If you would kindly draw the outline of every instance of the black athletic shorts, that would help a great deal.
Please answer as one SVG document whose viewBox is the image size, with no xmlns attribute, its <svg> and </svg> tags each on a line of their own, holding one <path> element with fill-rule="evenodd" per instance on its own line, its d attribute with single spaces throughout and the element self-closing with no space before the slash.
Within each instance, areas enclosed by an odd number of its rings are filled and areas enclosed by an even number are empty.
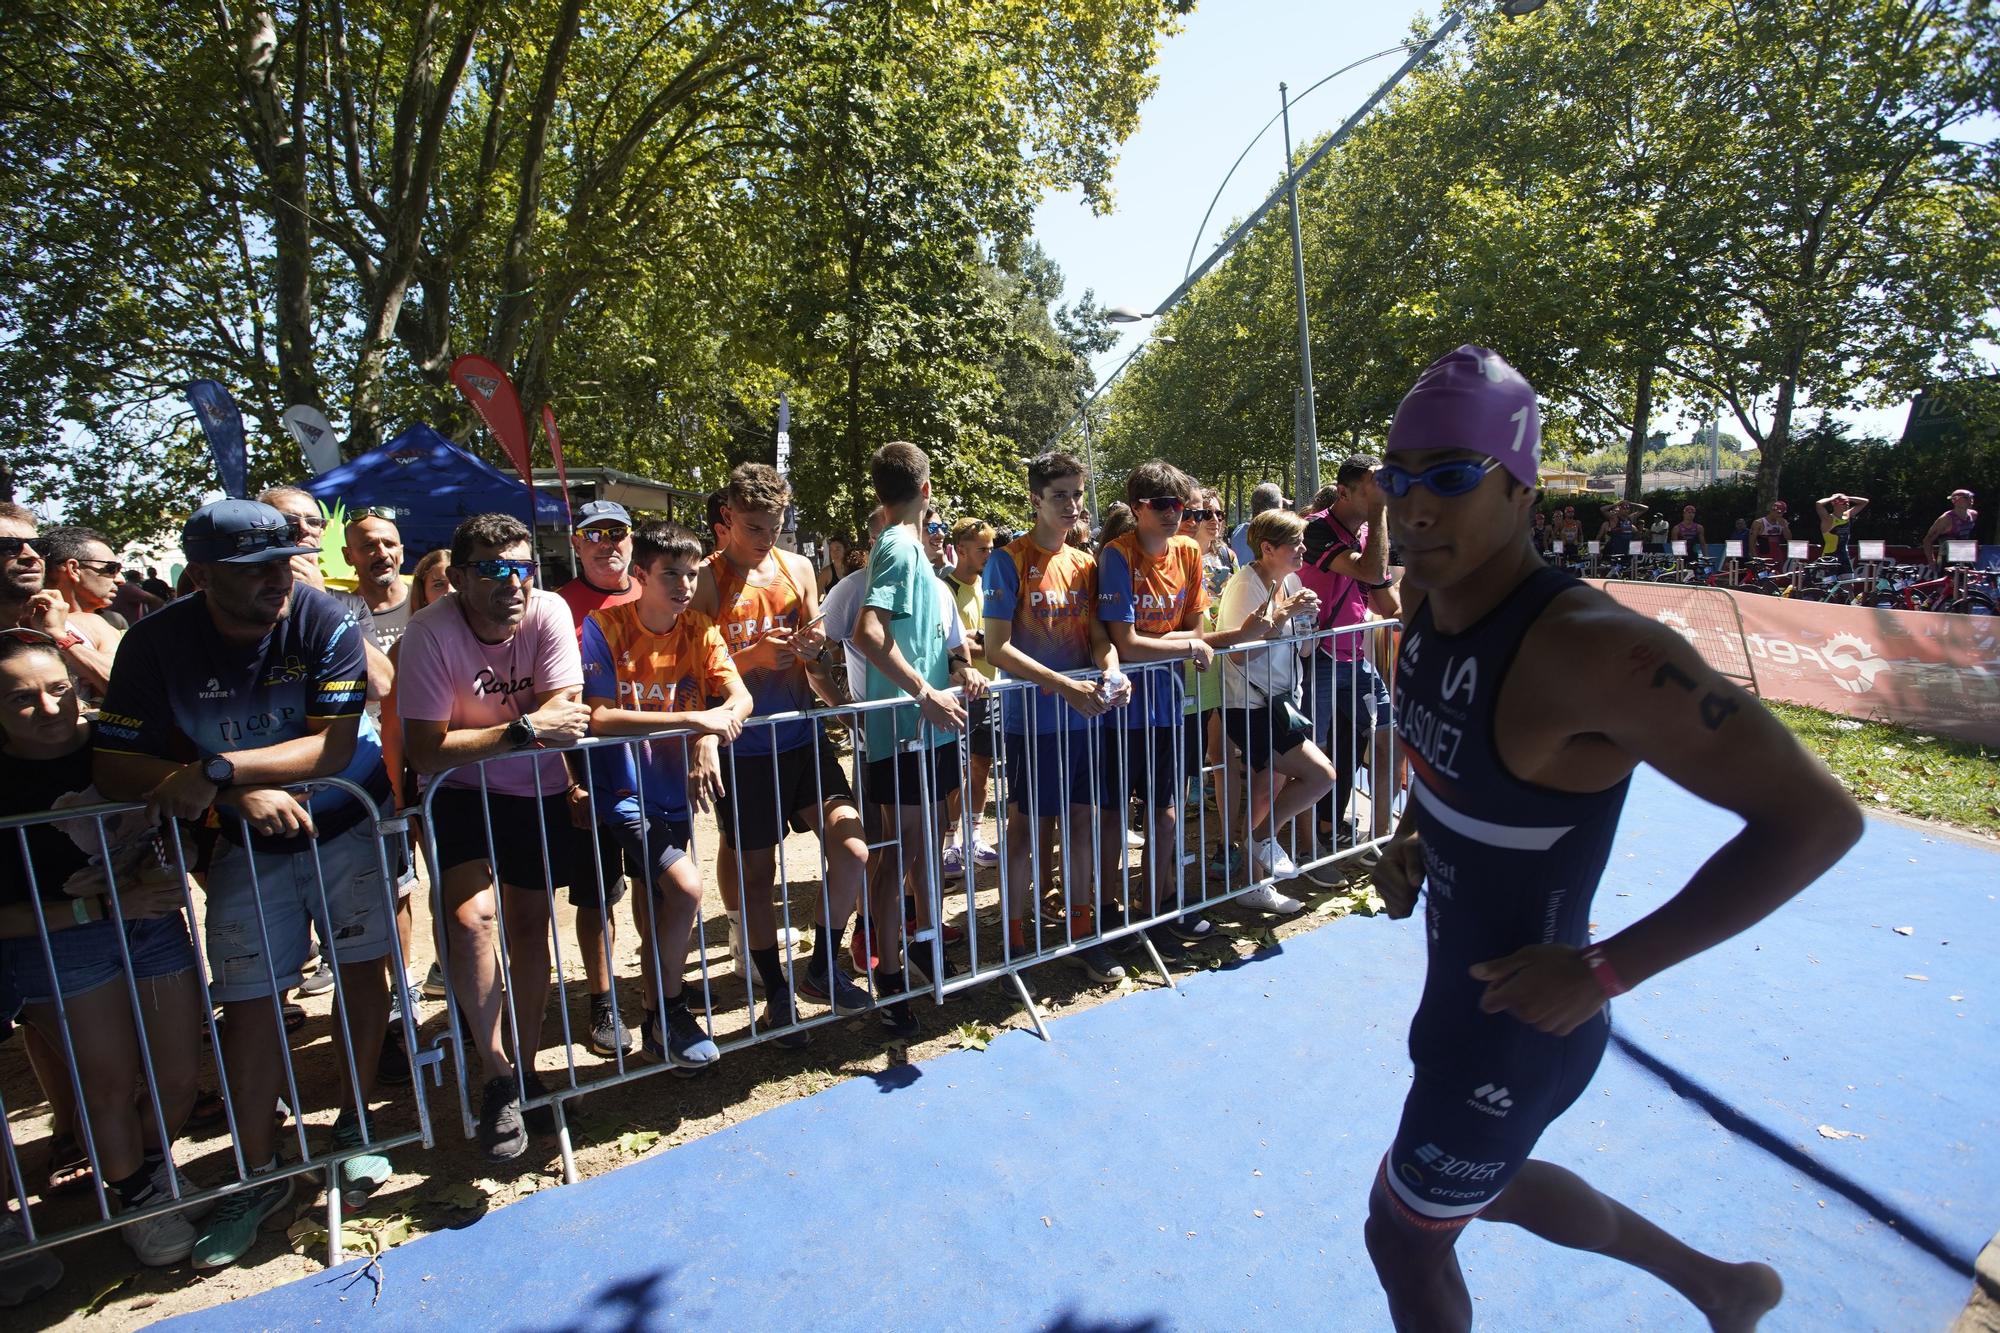
<svg viewBox="0 0 2000 1333">
<path fill-rule="evenodd" d="M 940 804 L 961 786 L 958 742 L 948 742 L 929 750 L 902 749 L 883 759 L 866 761 L 862 768 L 860 790 L 864 802 L 886 806 L 915 806 Z M 927 791 L 924 785 L 926 766 L 929 770 Z"/>
<path fill-rule="evenodd" d="M 1311 724 L 1288 702 L 1282 701 L 1268 707 L 1225 708 L 1223 718 L 1224 731 L 1227 739 L 1244 752 L 1251 771 L 1261 771 L 1271 766 L 1275 757 L 1288 753 L 1306 741 L 1311 733 Z"/>
<path fill-rule="evenodd" d="M 969 706 L 967 748 L 971 755 L 994 759 L 1003 751 L 1000 740 L 1001 720 L 992 708 L 993 698 L 983 695 Z"/>
<path fill-rule="evenodd" d="M 524 890 L 568 888 L 572 906 L 590 908 L 617 903 L 625 893 L 624 865 L 616 838 L 609 829 L 580 829 L 572 825 L 566 794 L 541 798 L 448 786 L 437 791 L 431 806 L 441 874 L 467 862 L 496 860 L 495 882 Z M 492 843 L 490 856 L 482 800 L 490 802 Z M 546 844 L 548 876 L 543 870 Z"/>
<path fill-rule="evenodd" d="M 755 851 L 778 846 L 788 828 L 802 833 L 812 827 L 803 816 L 833 800 L 853 800 L 854 792 L 834 745 L 822 733 L 816 741 L 772 754 L 736 755 L 728 747 L 723 750 L 722 773 L 726 789 L 716 806 L 721 837 L 736 849 Z"/>
</svg>

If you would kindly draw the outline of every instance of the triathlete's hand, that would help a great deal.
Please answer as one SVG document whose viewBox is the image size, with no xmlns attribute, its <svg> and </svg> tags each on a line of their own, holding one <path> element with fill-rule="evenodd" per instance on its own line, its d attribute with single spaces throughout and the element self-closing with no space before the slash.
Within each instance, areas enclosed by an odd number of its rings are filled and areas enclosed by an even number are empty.
<svg viewBox="0 0 2000 1333">
<path fill-rule="evenodd" d="M 1469 971 L 1473 979 L 1489 982 L 1480 1000 L 1481 1010 L 1489 1014 L 1508 1013 L 1527 1024 L 1554 1036 L 1566 1036 L 1597 1013 L 1607 997 L 1577 948 L 1554 943 L 1530 945 L 1504 957 L 1472 965 Z"/>
<path fill-rule="evenodd" d="M 1407 918 L 1413 911 L 1425 874 L 1420 838 L 1414 833 L 1404 837 L 1393 838 L 1381 846 L 1381 858 L 1372 871 L 1372 880 L 1385 905 L 1385 914 L 1394 919 Z"/>
</svg>

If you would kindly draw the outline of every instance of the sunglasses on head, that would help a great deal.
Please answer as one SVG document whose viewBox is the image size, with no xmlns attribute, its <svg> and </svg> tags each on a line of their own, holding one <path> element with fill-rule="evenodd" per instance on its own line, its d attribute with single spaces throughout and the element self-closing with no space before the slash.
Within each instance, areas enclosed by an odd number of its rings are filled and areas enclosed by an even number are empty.
<svg viewBox="0 0 2000 1333">
<path fill-rule="evenodd" d="M 14 559 L 19 557 L 25 552 L 35 557 L 45 559 L 47 555 L 47 545 L 41 538 L 0 537 L 0 559 Z"/>
<path fill-rule="evenodd" d="M 580 529 L 580 535 L 590 544 L 615 544 L 621 542 L 629 535 L 630 528 L 620 525 L 604 525 Z"/>
<path fill-rule="evenodd" d="M 389 506 L 369 506 L 348 511 L 347 520 L 350 524 L 366 519 L 377 519 L 394 522 L 398 519 L 397 509 Z"/>
<path fill-rule="evenodd" d="M 1160 513 L 1176 513 L 1185 509 L 1185 503 L 1181 498 L 1174 496 L 1156 496 L 1139 500 L 1136 506 L 1147 508 Z"/>
<path fill-rule="evenodd" d="M 1419 473 L 1413 472 L 1393 464 L 1385 464 L 1374 473 L 1376 484 L 1390 497 L 1403 498 L 1414 486 L 1423 485 L 1440 497 L 1453 498 L 1467 494 L 1478 487 L 1486 475 L 1500 465 L 1497 458 L 1454 460 L 1435 465 Z"/>
<path fill-rule="evenodd" d="M 501 581 L 511 577 L 523 583 L 533 583 L 535 575 L 534 561 L 523 559 L 510 559 L 490 558 L 468 562 L 459 567 L 470 571 L 481 578 L 492 581 Z"/>
</svg>

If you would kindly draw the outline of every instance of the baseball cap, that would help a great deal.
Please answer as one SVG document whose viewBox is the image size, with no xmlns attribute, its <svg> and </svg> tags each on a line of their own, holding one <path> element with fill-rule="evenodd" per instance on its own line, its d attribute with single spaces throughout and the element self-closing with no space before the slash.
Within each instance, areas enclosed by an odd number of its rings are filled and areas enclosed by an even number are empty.
<svg viewBox="0 0 2000 1333">
<path fill-rule="evenodd" d="M 1390 428 L 1386 453 L 1460 448 L 1496 459 L 1511 475 L 1528 487 L 1537 486 L 1541 420 L 1535 392 L 1527 380 L 1495 351 L 1467 343 L 1429 365 L 1401 401 Z"/>
<path fill-rule="evenodd" d="M 188 562 L 258 564 L 302 554 L 319 554 L 316 548 L 295 544 L 291 520 L 276 508 L 257 501 L 229 498 L 203 506 L 190 517 L 183 529 L 182 548 Z"/>
<path fill-rule="evenodd" d="M 585 504 L 578 510 L 574 525 L 578 530 L 596 523 L 613 522 L 631 526 L 632 521 L 627 510 L 617 503 L 605 500 L 596 500 Z"/>
</svg>

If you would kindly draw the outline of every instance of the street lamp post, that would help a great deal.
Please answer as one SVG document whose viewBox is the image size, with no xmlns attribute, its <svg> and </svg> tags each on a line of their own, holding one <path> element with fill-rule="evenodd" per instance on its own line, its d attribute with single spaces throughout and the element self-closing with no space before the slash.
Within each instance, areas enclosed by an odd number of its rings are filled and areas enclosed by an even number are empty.
<svg viewBox="0 0 2000 1333">
<path fill-rule="evenodd" d="M 1298 196 L 1299 178 L 1294 172 L 1289 126 L 1289 104 L 1287 84 L 1280 82 L 1281 111 L 1289 200 L 1290 233 L 1296 300 L 1301 379 L 1303 430 L 1295 430 L 1296 478 L 1295 497 L 1302 508 L 1319 489 L 1319 464 L 1315 404 L 1310 345 L 1308 306 L 1305 282 Z"/>
</svg>

